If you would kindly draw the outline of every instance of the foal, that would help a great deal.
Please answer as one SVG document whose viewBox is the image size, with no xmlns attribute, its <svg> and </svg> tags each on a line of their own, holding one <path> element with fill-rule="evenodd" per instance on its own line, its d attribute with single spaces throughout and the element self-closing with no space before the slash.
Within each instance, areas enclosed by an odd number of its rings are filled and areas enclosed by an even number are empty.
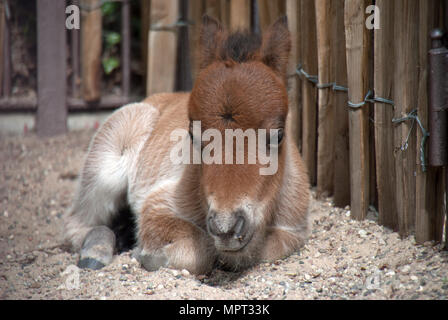
<svg viewBox="0 0 448 320">
<path fill-rule="evenodd" d="M 136 227 L 131 233 L 136 235 L 137 247 L 135 251 L 138 259 L 146 270 L 155 270 L 162 266 L 186 270 L 198 274 L 209 272 L 216 265 L 235 270 L 247 267 L 264 260 L 272 260 L 288 256 L 303 244 L 309 232 L 307 213 L 309 200 L 309 186 L 307 174 L 287 124 L 288 105 L 286 85 L 286 69 L 291 46 L 286 17 L 280 19 L 261 37 L 244 32 L 228 34 L 216 20 L 204 15 L 200 38 L 200 72 L 191 93 L 169 93 L 150 96 L 141 103 L 127 105 L 114 112 L 94 136 L 83 168 L 74 204 L 66 216 L 65 236 L 76 250 L 81 249 L 80 266 L 98 269 L 111 261 L 114 249 L 115 237 L 111 229 L 114 220 L 121 217 L 129 206 Z M 278 153 L 278 170 L 272 175 L 260 175 L 261 163 L 225 164 L 174 164 L 169 157 L 175 142 L 169 138 L 175 129 L 185 129 L 184 139 L 194 149 L 203 150 L 208 143 L 196 143 L 197 138 L 192 129 L 194 121 L 200 121 L 202 130 L 215 129 L 223 135 L 226 129 L 276 130 L 277 134 L 267 139 L 268 153 Z M 246 161 L 249 156 L 244 148 Z"/>
</svg>

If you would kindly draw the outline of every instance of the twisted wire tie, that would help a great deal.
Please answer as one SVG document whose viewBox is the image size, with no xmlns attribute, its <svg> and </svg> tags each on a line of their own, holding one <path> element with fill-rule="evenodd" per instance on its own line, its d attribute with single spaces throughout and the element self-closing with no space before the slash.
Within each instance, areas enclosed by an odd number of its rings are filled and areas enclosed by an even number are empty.
<svg viewBox="0 0 448 320">
<path fill-rule="evenodd" d="M 405 116 L 401 118 L 396 118 L 392 119 L 392 122 L 397 124 L 406 121 L 412 120 L 412 124 L 405 142 L 400 149 L 403 151 L 408 148 L 408 143 L 410 136 L 412 130 L 416 122 L 420 128 L 422 132 L 422 139 L 420 145 L 420 158 L 422 170 L 423 172 L 427 172 L 426 171 L 425 148 L 426 142 L 430 134 L 423 126 L 417 114 L 418 110 L 415 109 Z"/>
</svg>

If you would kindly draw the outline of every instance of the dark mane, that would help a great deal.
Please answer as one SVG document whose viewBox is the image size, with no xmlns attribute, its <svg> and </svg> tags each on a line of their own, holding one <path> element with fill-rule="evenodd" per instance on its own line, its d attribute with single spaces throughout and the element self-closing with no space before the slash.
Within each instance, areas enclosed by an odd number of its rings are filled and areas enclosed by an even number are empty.
<svg viewBox="0 0 448 320">
<path fill-rule="evenodd" d="M 260 48 L 261 44 L 261 39 L 260 35 L 246 31 L 236 31 L 228 36 L 228 37 L 224 42 L 221 48 L 219 55 L 222 60 L 231 60 L 240 63 L 246 62 L 252 60 L 257 53 Z"/>
</svg>

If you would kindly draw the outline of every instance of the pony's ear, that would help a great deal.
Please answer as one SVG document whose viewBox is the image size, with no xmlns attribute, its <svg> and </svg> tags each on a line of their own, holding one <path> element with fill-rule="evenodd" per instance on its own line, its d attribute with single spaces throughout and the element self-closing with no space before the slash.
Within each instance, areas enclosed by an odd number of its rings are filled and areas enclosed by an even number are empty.
<svg viewBox="0 0 448 320">
<path fill-rule="evenodd" d="M 223 36 L 224 30 L 220 23 L 215 19 L 206 14 L 202 18 L 202 23 L 201 27 L 199 40 L 200 68 L 202 69 L 206 67 L 210 64 L 217 59 L 217 53 L 219 44 Z"/>
<path fill-rule="evenodd" d="M 271 68 L 281 76 L 286 76 L 286 72 L 287 68 L 289 55 L 291 50 L 291 43 L 290 34 L 288 29 L 287 16 L 282 16 L 275 23 L 270 26 L 264 35 L 261 50 L 261 56 L 262 62 Z"/>
</svg>

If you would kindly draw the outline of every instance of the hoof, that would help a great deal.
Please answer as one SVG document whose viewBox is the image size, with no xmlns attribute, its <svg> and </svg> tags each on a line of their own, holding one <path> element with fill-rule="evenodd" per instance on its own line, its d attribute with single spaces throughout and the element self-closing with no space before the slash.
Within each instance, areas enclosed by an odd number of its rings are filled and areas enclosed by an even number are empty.
<svg viewBox="0 0 448 320">
<path fill-rule="evenodd" d="M 137 259 L 141 264 L 146 271 L 155 271 L 159 269 L 160 267 L 164 267 L 168 266 L 168 259 L 165 254 L 161 252 L 151 253 L 147 253 L 143 250 L 138 253 Z"/>
<path fill-rule="evenodd" d="M 105 265 L 105 264 L 95 259 L 91 258 L 82 258 L 84 259 L 80 259 L 77 266 L 80 268 L 87 269 L 85 268 L 96 270 L 98 270 L 104 267 Z"/>
<path fill-rule="evenodd" d="M 112 261 L 115 245 L 115 237 L 114 233 L 110 229 L 105 226 L 100 226 L 94 228 L 87 234 L 82 246 L 80 254 L 80 258 L 78 263 L 78 267 L 83 268 L 87 268 L 97 270 L 107 265 Z"/>
</svg>

